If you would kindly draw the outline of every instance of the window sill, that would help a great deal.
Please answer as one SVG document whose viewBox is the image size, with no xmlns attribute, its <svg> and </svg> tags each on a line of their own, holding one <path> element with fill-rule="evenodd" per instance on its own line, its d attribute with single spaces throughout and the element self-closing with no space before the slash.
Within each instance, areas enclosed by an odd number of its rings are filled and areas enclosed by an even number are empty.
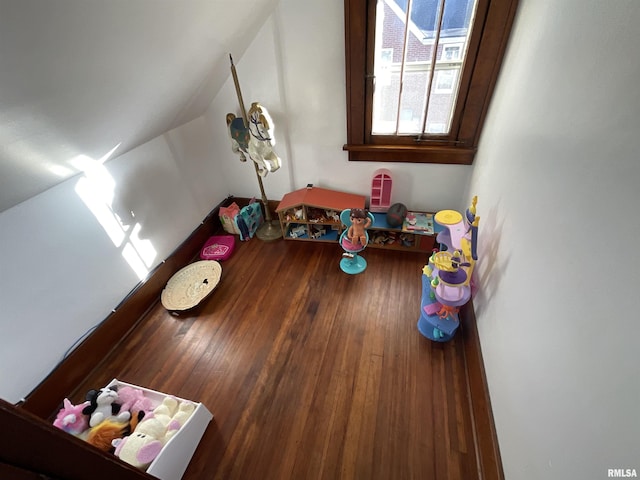
<svg viewBox="0 0 640 480">
<path fill-rule="evenodd" d="M 393 145 L 361 145 L 345 144 L 342 150 L 349 151 L 349 161 L 403 162 L 414 163 L 455 164 L 468 165 L 472 164 L 477 148 L 442 146 L 423 146 L 417 147 L 413 146 Z"/>
</svg>

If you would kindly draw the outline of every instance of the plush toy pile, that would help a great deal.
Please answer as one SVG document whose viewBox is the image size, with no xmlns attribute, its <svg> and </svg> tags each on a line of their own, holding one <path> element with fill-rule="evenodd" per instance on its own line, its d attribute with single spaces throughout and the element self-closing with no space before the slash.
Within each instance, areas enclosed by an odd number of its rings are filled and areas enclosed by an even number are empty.
<svg viewBox="0 0 640 480">
<path fill-rule="evenodd" d="M 166 443 L 174 436 L 195 410 L 195 404 L 168 396 L 158 405 L 144 395 L 142 390 L 128 386 L 113 386 L 97 390 L 90 390 L 87 394 L 85 403 L 73 405 L 68 399 L 64 399 L 63 406 L 53 423 L 54 426 L 83 439 L 103 451 L 113 453 L 122 460 L 140 469 L 146 469 L 158 455 Z"/>
</svg>

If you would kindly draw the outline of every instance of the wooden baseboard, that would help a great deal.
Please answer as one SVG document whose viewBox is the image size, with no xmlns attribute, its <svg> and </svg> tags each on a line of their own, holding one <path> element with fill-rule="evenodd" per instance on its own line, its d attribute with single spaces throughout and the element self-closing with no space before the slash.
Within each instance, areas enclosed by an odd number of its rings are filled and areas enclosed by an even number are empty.
<svg viewBox="0 0 640 480">
<path fill-rule="evenodd" d="M 145 281 L 138 284 L 113 312 L 34 389 L 19 406 L 40 418 L 48 418 L 58 409 L 64 398 L 92 371 L 97 368 L 110 351 L 127 336 L 153 305 L 159 300 L 161 291 L 173 274 L 196 258 L 202 246 L 211 235 L 220 230 L 219 209 L 236 201 L 240 205 L 244 200 L 229 197 L 215 207 L 205 219 L 183 243 L 162 263 L 153 270 Z"/>
<path fill-rule="evenodd" d="M 504 475 L 492 411 L 490 398 L 474 311 L 472 302 L 468 302 L 465 306 L 461 307 L 460 312 L 461 326 L 460 330 L 463 340 L 468 388 L 476 448 L 479 478 L 490 480 L 504 480 Z"/>
</svg>

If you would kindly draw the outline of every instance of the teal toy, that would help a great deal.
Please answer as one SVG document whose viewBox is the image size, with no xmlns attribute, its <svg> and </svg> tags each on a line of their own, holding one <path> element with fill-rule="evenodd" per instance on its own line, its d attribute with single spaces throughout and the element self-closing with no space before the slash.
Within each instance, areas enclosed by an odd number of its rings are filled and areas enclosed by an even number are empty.
<svg viewBox="0 0 640 480">
<path fill-rule="evenodd" d="M 346 228 L 342 233 L 339 239 L 339 242 L 344 251 L 340 264 L 341 270 L 349 274 L 358 274 L 363 272 L 367 268 L 367 263 L 365 259 L 358 254 L 366 248 L 369 241 L 369 236 L 367 230 L 375 220 L 373 214 L 362 209 L 346 209 L 341 212 L 340 217 L 342 223 Z"/>
</svg>

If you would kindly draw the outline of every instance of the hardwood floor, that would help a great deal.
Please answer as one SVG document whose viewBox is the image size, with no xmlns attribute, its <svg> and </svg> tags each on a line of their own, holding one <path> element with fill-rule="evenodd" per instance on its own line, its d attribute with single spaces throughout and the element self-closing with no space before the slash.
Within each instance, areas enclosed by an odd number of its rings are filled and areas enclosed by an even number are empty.
<svg viewBox="0 0 640 480">
<path fill-rule="evenodd" d="M 363 253 L 369 264 L 365 273 L 350 277 L 338 268 L 341 252 L 337 244 L 285 241 L 265 243 L 256 239 L 236 245 L 234 255 L 223 263 L 222 280 L 212 296 L 193 312 L 173 317 L 158 302 L 134 330 L 70 397 L 78 403 L 89 389 L 104 385 L 114 378 L 203 403 L 214 414 L 183 479 L 465 479 L 479 479 L 461 336 L 446 344 L 436 344 L 421 336 L 415 327 L 419 316 L 421 287 L 420 276 L 427 254 L 386 251 L 370 248 Z"/>
</svg>

